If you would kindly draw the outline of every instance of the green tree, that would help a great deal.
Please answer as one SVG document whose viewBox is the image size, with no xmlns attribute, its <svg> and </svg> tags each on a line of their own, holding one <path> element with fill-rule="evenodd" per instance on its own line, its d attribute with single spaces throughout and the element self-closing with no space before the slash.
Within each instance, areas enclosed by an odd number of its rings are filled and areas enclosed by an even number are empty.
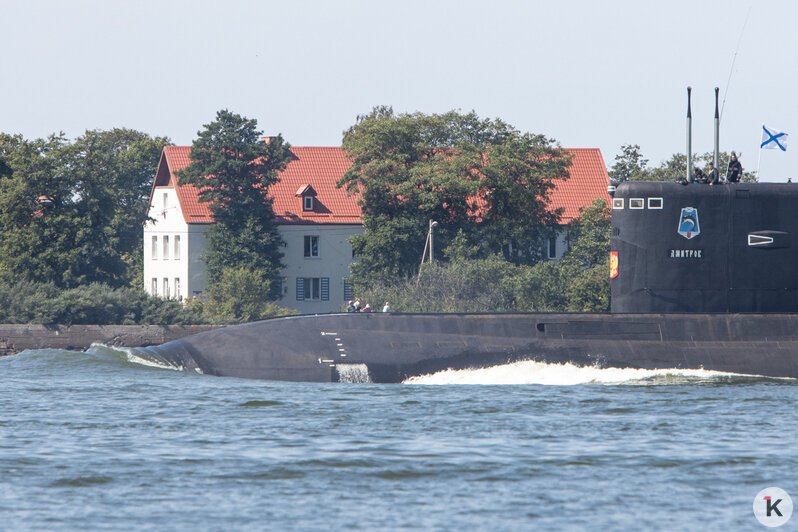
<svg viewBox="0 0 798 532">
<path fill-rule="evenodd" d="M 61 135 L 53 135 L 45 139 L 26 140 L 20 136 L 0 134 L 0 156 L 6 169 L 0 179 L 0 221 L 4 229 L 0 236 L 0 280 L 7 282 L 22 281 L 51 282 L 60 287 L 71 287 L 94 282 L 106 283 L 111 286 L 134 285 L 137 281 L 135 263 L 141 252 L 141 221 L 146 215 L 147 201 L 159 154 L 168 140 L 125 129 L 116 129 L 109 131 L 88 131 L 71 143 Z"/>
<path fill-rule="evenodd" d="M 610 170 L 609 175 L 614 182 L 620 182 L 629 180 L 648 181 L 675 181 L 686 176 L 686 170 L 687 164 L 686 155 L 682 153 L 676 153 L 656 166 L 648 166 L 648 160 L 643 158 L 638 145 L 625 145 L 621 147 L 621 153 L 615 156 L 616 162 Z M 693 166 L 706 170 L 707 165 L 714 160 L 714 152 L 708 152 L 701 154 L 693 154 L 692 160 Z M 719 172 L 721 177 L 725 176 L 726 168 L 730 159 L 730 154 L 726 152 L 719 152 Z M 755 182 L 754 172 L 744 171 L 741 182 Z"/>
<path fill-rule="evenodd" d="M 551 141 L 542 136 L 521 133 L 500 120 L 482 120 L 474 113 L 463 114 L 453 111 L 443 114 L 394 114 L 390 107 L 378 107 L 362 117 L 344 134 L 343 145 L 353 164 L 338 184 L 359 197 L 363 211 L 364 235 L 351 238 L 357 260 L 352 269 L 356 285 L 363 288 L 369 284 L 410 275 L 418 268 L 430 218 L 437 221 L 436 241 L 442 249 L 458 234 L 480 248 L 483 257 L 500 252 L 504 258 L 516 263 L 532 263 L 538 260 L 546 232 L 543 225 L 555 222 L 558 214 L 546 210 L 547 195 L 557 179 L 566 179 L 570 158 Z"/>
<path fill-rule="evenodd" d="M 266 275 L 262 272 L 253 271 L 246 268 L 234 268 L 224 267 L 221 273 L 220 279 L 209 288 L 207 302 L 204 308 L 205 313 L 217 321 L 232 322 L 245 322 L 261 320 L 271 317 L 288 315 L 294 313 L 278 306 L 266 297 L 272 292 Z"/>
<path fill-rule="evenodd" d="M 208 251 L 205 257 L 209 286 L 220 282 L 226 269 L 246 269 L 261 276 L 258 286 L 268 287 L 270 299 L 279 297 L 282 254 L 280 248 L 282 241 L 279 235 L 269 189 L 278 179 L 278 172 L 284 169 L 292 156 L 289 145 L 279 136 L 265 142 L 260 140 L 262 133 L 256 129 L 257 122 L 226 110 L 217 111 L 216 120 L 205 125 L 192 145 L 190 165 L 179 173 L 181 185 L 193 185 L 199 189 L 200 201 L 208 203 L 215 221 L 208 233 Z"/>
<path fill-rule="evenodd" d="M 578 220 L 573 222 L 570 231 L 571 247 L 559 263 L 567 279 L 565 310 L 577 312 L 609 312 L 610 300 L 609 259 L 611 224 L 611 213 L 604 199 L 596 199 L 591 205 L 583 209 Z"/>
<path fill-rule="evenodd" d="M 647 180 L 647 174 L 646 169 L 648 160 L 644 158 L 640 152 L 640 145 L 625 145 L 621 146 L 622 153 L 615 156 L 615 163 L 608 173 L 612 181 L 617 183 L 632 180 Z"/>
<path fill-rule="evenodd" d="M 610 212 L 604 199 L 597 199 L 590 206 L 583 208 L 578 219 L 571 223 L 569 229 L 570 248 L 559 261 L 543 261 L 536 264 L 513 280 L 518 300 L 518 309 L 553 312 L 571 311 L 580 312 L 605 312 L 609 310 L 610 298 L 609 266 L 608 262 L 610 247 Z"/>
</svg>

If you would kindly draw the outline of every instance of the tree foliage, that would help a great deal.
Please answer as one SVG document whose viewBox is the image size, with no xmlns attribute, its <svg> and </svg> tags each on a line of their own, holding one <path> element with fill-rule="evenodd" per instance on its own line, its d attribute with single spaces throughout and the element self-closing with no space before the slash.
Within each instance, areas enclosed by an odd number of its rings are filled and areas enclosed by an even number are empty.
<svg viewBox="0 0 798 532">
<path fill-rule="evenodd" d="M 497 254 L 516 264 L 533 263 L 540 258 L 543 240 L 548 234 L 545 226 L 556 221 L 559 215 L 546 209 L 547 197 L 557 179 L 566 179 L 570 156 L 545 137 L 520 132 L 502 121 L 480 119 L 474 112 L 463 114 L 453 111 L 443 114 L 395 114 L 390 107 L 376 107 L 344 133 L 343 147 L 353 164 L 338 184 L 360 197 L 363 213 L 364 235 L 351 238 L 357 260 L 352 269 L 355 281 L 361 286 L 409 275 L 418 268 L 430 218 L 440 223 L 435 235 L 440 247 L 446 246 L 458 234 L 480 249 L 481 257 Z"/>
<path fill-rule="evenodd" d="M 143 290 L 129 287 L 114 288 L 98 283 L 94 283 L 70 289 L 62 289 L 51 283 L 34 283 L 24 281 L 6 285 L 0 284 L 0 323 L 86 324 L 198 324 L 216 322 L 211 317 L 202 315 L 201 308 L 190 306 L 185 308 L 178 302 L 148 295 Z"/>
<path fill-rule="evenodd" d="M 53 135 L 45 139 L 28 140 L 19 135 L 0 134 L 0 220 L 3 230 L 0 234 L 0 281 L 8 283 L 19 281 L 44 282 L 67 288 L 97 282 L 116 287 L 140 285 L 141 223 L 146 216 L 148 195 L 160 152 L 169 140 L 126 129 L 115 129 L 108 131 L 89 131 L 71 142 L 62 135 Z"/>
<path fill-rule="evenodd" d="M 377 307 L 387 300 L 394 312 L 508 312 L 531 311 L 556 312 L 608 312 L 610 303 L 609 265 L 610 213 L 605 200 L 598 200 L 582 211 L 580 218 L 569 226 L 571 246 L 560 261 L 540 261 L 534 265 L 514 264 L 495 254 L 482 259 L 475 256 L 475 249 L 460 235 L 443 251 L 450 261 L 440 264 L 423 264 L 419 276 L 407 276 L 376 282 L 359 292 L 360 299 Z"/>
<path fill-rule="evenodd" d="M 273 292 L 264 273 L 250 270 L 245 268 L 231 268 L 227 267 L 222 270 L 219 280 L 209 288 L 207 295 L 207 302 L 204 307 L 205 313 L 219 320 L 230 322 L 245 322 L 261 320 L 268 318 L 293 314 L 295 312 L 280 307 L 268 299 L 268 294 Z"/>
<path fill-rule="evenodd" d="M 615 158 L 615 163 L 608 172 L 612 181 L 616 183 L 627 181 L 675 181 L 686 176 L 687 159 L 684 153 L 676 153 L 655 167 L 648 167 L 648 159 L 643 158 L 639 145 L 623 145 L 620 152 Z M 692 159 L 694 167 L 705 169 L 709 163 L 714 162 L 714 152 L 707 152 L 703 154 L 693 154 Z M 730 159 L 730 154 L 726 152 L 719 152 L 719 170 L 721 177 L 725 176 L 726 168 Z M 741 182 L 755 182 L 755 174 L 749 171 L 744 171 Z"/>
<path fill-rule="evenodd" d="M 205 257 L 209 287 L 221 282 L 228 269 L 238 270 L 244 268 L 261 276 L 258 286 L 269 287 L 271 299 L 279 297 L 279 280 L 282 267 L 281 241 L 268 188 L 278 180 L 278 172 L 284 169 L 292 156 L 289 145 L 279 135 L 266 142 L 260 140 L 262 133 L 256 129 L 257 122 L 226 110 L 217 111 L 216 120 L 205 125 L 192 145 L 189 166 L 179 173 L 181 185 L 193 185 L 199 189 L 200 201 L 208 203 L 216 221 L 208 232 L 208 251 Z"/>
</svg>

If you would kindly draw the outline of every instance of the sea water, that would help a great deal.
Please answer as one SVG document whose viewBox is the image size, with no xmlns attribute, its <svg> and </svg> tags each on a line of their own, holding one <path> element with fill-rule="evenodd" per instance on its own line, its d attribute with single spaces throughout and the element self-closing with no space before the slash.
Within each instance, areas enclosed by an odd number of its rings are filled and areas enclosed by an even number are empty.
<svg viewBox="0 0 798 532">
<path fill-rule="evenodd" d="M 94 345 L 87 353 L 39 349 L 0 359 L 0 530 L 347 530 L 435 529 L 440 530 L 764 530 L 754 517 L 751 506 L 758 491 L 775 485 L 798 497 L 798 381 L 700 371 L 602 369 L 524 362 L 476 370 L 442 372 L 400 384 L 270 382 L 206 376 L 165 367 L 145 350 L 121 350 Z M 363 380 L 363 368 L 349 368 L 354 380 Z M 785 528 L 796 529 L 798 515 Z"/>
</svg>

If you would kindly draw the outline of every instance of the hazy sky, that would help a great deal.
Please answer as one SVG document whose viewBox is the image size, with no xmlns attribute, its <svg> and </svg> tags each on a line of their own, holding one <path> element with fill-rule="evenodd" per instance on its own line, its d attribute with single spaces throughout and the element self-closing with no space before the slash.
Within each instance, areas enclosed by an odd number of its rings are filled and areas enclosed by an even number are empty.
<svg viewBox="0 0 798 532">
<path fill-rule="evenodd" d="M 761 176 L 767 180 L 798 179 L 798 30 L 798 1 L 558 1 L 246 1 L 38 1 L 0 0 L 0 131 L 38 137 L 62 130 L 72 138 L 94 128 L 128 127 L 171 138 L 176 144 L 190 144 L 199 129 L 223 107 L 257 120 L 265 134 L 281 133 L 293 145 L 340 145 L 342 131 L 375 105 L 386 104 L 401 112 L 476 111 L 481 117 L 498 117 L 522 130 L 554 137 L 563 147 L 599 147 L 609 167 L 622 144 L 638 144 L 653 164 L 685 149 L 686 85 L 693 85 L 693 147 L 696 152 L 712 151 L 713 88 L 718 85 L 726 99 L 721 126 L 721 150 L 737 150 L 746 169 L 755 169 L 762 124 L 792 134 L 787 152 L 762 151 Z"/>
</svg>

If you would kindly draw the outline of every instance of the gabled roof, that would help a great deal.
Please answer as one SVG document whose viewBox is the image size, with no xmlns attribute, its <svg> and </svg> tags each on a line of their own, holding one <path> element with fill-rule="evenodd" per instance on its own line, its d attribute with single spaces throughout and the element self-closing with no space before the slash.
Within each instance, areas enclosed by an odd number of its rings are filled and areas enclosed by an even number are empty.
<svg viewBox="0 0 798 532">
<path fill-rule="evenodd" d="M 273 199 L 274 210 L 280 224 L 361 224 L 361 209 L 355 197 L 348 197 L 344 188 L 336 188 L 335 183 L 347 171 L 351 164 L 340 147 L 291 147 L 294 158 L 280 174 L 278 182 L 271 187 L 270 194 Z M 572 165 L 569 169 L 570 178 L 564 181 L 556 181 L 556 185 L 550 196 L 552 209 L 563 207 L 562 222 L 567 223 L 579 216 L 579 210 L 589 205 L 596 198 L 610 199 L 607 193 L 609 178 L 599 149 L 591 148 L 566 149 L 573 157 Z M 200 203 L 197 189 L 192 185 L 178 186 L 175 172 L 188 166 L 191 147 L 186 146 L 166 146 L 163 152 L 153 187 L 175 187 L 185 223 L 213 223 L 213 217 L 207 203 Z M 303 211 L 301 200 L 295 196 L 309 193 L 309 189 L 316 193 L 313 211 Z"/>
<path fill-rule="evenodd" d="M 295 194 L 295 197 L 312 196 L 316 196 L 317 194 L 315 190 L 311 185 L 305 184 L 300 187 Z"/>
<path fill-rule="evenodd" d="M 279 180 L 270 190 L 275 213 L 280 224 L 361 224 L 361 210 L 355 197 L 348 197 L 345 189 L 335 187 L 336 181 L 349 169 L 350 163 L 340 148 L 334 147 L 291 147 L 294 158 L 279 175 Z M 161 174 L 161 166 L 166 163 L 170 177 L 168 184 L 156 178 L 155 186 L 175 187 L 186 223 L 213 223 L 213 217 L 207 203 L 200 203 L 198 191 L 193 185 L 177 185 L 178 179 L 175 173 L 189 165 L 190 146 L 166 146 L 157 175 Z M 301 200 L 295 197 L 296 191 L 311 187 L 315 194 L 314 211 L 303 211 Z"/>
<path fill-rule="evenodd" d="M 566 149 L 572 156 L 572 164 L 569 168 L 570 179 L 555 181 L 555 187 L 550 196 L 550 205 L 552 209 L 563 207 L 561 218 L 561 223 L 568 223 L 579 217 L 579 210 L 588 206 L 596 199 L 604 199 L 609 206 L 611 199 L 607 192 L 607 188 L 610 182 L 606 167 L 599 149 L 595 148 L 571 148 Z"/>
</svg>

